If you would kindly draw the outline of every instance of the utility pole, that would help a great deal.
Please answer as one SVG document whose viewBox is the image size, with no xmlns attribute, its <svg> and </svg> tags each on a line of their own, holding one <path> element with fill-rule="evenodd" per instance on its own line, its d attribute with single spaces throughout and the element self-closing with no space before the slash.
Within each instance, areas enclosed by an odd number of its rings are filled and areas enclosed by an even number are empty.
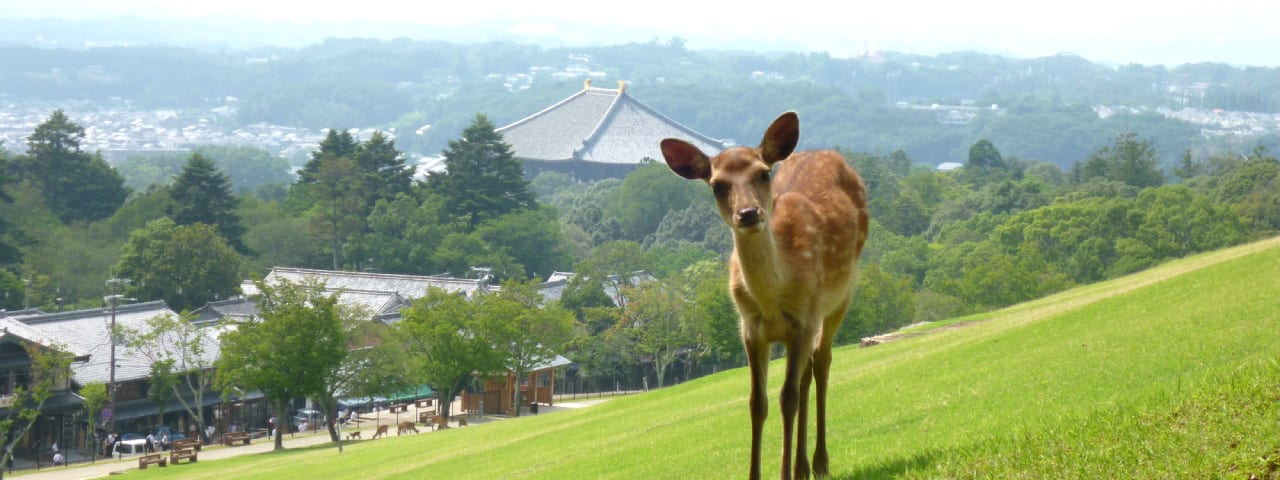
<svg viewBox="0 0 1280 480">
<path fill-rule="evenodd" d="M 116 326 L 116 312 L 117 306 L 121 300 L 134 300 L 116 293 L 118 286 L 122 284 L 127 285 L 131 280 L 113 277 L 106 282 L 111 288 L 111 295 L 104 297 L 110 308 L 110 324 L 109 329 L 110 355 L 108 394 L 108 409 L 111 413 L 107 420 L 107 429 L 108 433 L 114 433 L 114 423 L 116 416 L 115 410 L 116 386 L 115 376 L 116 372 L 116 345 L 117 341 Z"/>
</svg>

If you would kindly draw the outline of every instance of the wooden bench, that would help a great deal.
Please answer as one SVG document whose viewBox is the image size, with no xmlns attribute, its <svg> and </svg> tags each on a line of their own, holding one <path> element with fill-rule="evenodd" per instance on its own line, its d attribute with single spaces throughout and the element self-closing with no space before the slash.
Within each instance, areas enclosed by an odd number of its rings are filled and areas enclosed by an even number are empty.
<svg viewBox="0 0 1280 480">
<path fill-rule="evenodd" d="M 146 469 L 148 465 L 157 464 L 161 467 L 166 467 L 169 460 L 159 453 L 155 453 L 153 454 L 145 454 L 139 457 L 139 469 Z"/>
<path fill-rule="evenodd" d="M 171 463 L 177 465 L 181 460 L 185 459 L 189 461 L 188 463 L 196 463 L 198 460 L 196 450 L 189 448 L 188 449 L 176 450 L 171 451 L 169 459 Z"/>
<path fill-rule="evenodd" d="M 238 441 L 244 445 L 250 445 L 251 434 L 247 432 L 231 432 L 223 434 L 222 440 L 225 446 L 234 446 Z"/>
<path fill-rule="evenodd" d="M 406 404 L 400 404 L 398 405 L 392 405 L 389 410 L 390 413 L 407 413 L 408 405 Z"/>
<path fill-rule="evenodd" d="M 198 452 L 202 450 L 202 442 L 197 438 L 188 438 L 174 441 L 172 448 L 175 450 L 181 450 L 191 448 Z"/>
</svg>

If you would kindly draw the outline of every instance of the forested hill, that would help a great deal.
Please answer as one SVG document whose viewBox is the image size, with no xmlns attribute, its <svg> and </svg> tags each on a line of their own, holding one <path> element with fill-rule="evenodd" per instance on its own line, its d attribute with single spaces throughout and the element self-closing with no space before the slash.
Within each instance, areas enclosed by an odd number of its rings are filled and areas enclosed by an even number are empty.
<svg viewBox="0 0 1280 480">
<path fill-rule="evenodd" d="M 529 115 L 577 91 L 588 76 L 603 86 L 626 80 L 632 95 L 676 120 L 714 137 L 753 143 L 764 126 L 780 111 L 796 109 L 806 117 L 804 144 L 886 154 L 897 150 L 922 163 L 963 162 L 969 145 L 988 138 L 1008 156 L 1069 166 L 1126 131 L 1152 141 L 1167 165 L 1188 149 L 1207 154 L 1279 145 L 1276 122 L 1243 126 L 1245 137 L 1216 125 L 1173 118 L 1170 113 L 1191 107 L 1213 119 L 1212 111 L 1280 113 L 1280 76 L 1275 68 L 1238 68 L 1222 64 L 1108 67 L 1070 54 L 1023 60 L 968 52 L 929 56 L 871 51 L 858 58 L 834 58 L 824 53 L 762 53 L 689 50 L 679 39 L 602 47 L 549 48 L 511 43 L 465 44 L 403 40 L 332 39 L 302 48 L 270 47 L 216 51 L 156 45 L 66 49 L 0 45 L 0 100 L 9 105 L 36 101 L 64 107 L 71 101 L 89 102 L 95 109 L 126 105 L 149 109 L 177 109 L 193 115 L 226 106 L 233 112 L 225 128 L 262 122 L 315 129 L 356 127 L 395 128 L 397 145 L 411 154 L 437 155 L 476 113 L 485 113 L 499 126 Z"/>
</svg>

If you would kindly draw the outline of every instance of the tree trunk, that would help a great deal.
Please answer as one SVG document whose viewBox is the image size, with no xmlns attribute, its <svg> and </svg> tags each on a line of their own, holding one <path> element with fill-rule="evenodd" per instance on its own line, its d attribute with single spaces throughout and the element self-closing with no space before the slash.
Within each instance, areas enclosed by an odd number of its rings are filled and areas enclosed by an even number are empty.
<svg viewBox="0 0 1280 480">
<path fill-rule="evenodd" d="M 274 404 L 275 413 L 276 419 L 274 427 L 275 432 L 274 439 L 274 447 L 273 451 L 280 451 L 284 450 L 282 441 L 282 437 L 285 432 L 285 426 L 287 421 L 285 415 L 281 415 L 281 412 L 287 412 L 288 399 L 278 399 Z"/>
</svg>

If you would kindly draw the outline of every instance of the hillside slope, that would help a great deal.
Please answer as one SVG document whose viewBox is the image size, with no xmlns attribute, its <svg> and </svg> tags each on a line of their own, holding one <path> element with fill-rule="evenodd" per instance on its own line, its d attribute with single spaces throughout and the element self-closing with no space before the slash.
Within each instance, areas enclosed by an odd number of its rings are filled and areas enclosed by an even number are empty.
<svg viewBox="0 0 1280 480">
<path fill-rule="evenodd" d="M 838 350 L 832 372 L 830 437 L 833 473 L 836 478 L 937 477 L 1197 478 L 1223 476 L 1275 478 L 1280 457 L 1280 369 L 1275 362 L 1280 358 L 1280 238 L 1184 259 L 1145 272 L 968 319 L 967 328 L 949 329 L 872 348 Z M 588 408 L 418 436 L 360 442 L 339 455 L 333 447 L 182 466 L 183 478 L 308 478 L 321 474 L 328 480 L 382 478 L 735 478 L 745 475 L 749 433 L 746 370 L 738 369 L 658 391 L 614 400 Z M 781 418 L 774 407 L 766 427 L 765 476 L 777 476 Z M 775 363 L 770 375 L 772 401 L 781 383 L 781 364 Z M 150 469 L 130 476 L 167 475 Z"/>
</svg>

